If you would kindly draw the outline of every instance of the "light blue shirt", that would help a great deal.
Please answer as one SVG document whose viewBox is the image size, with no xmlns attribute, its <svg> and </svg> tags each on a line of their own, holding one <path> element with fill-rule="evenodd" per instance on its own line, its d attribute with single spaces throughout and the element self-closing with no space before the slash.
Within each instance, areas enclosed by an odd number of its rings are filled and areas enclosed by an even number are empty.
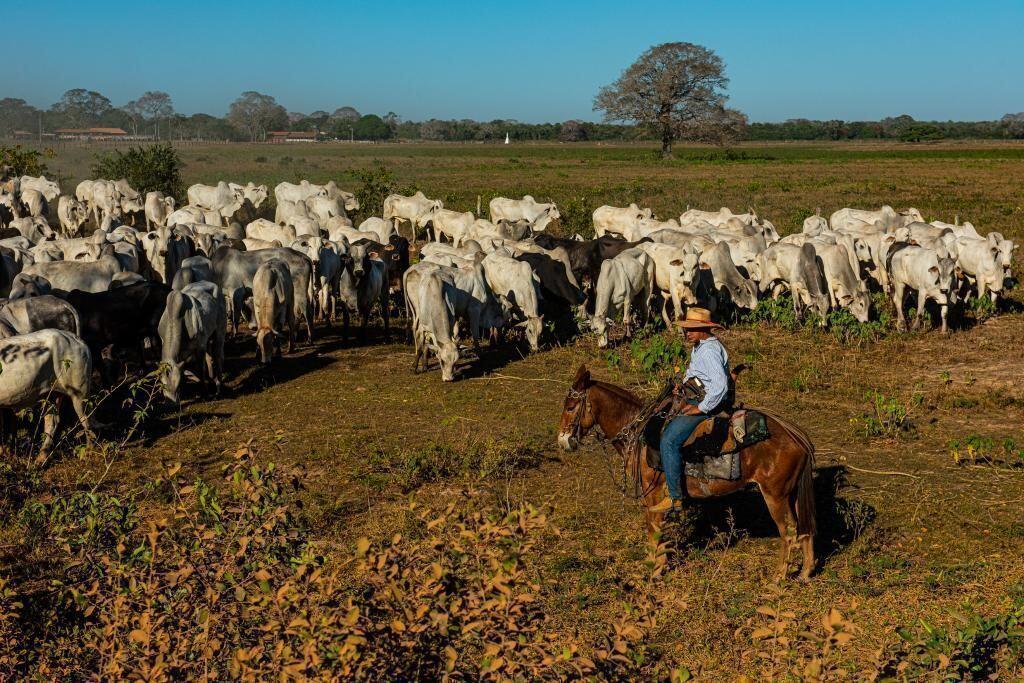
<svg viewBox="0 0 1024 683">
<path fill-rule="evenodd" d="M 717 408 L 725 398 L 728 392 L 729 375 L 728 370 L 728 353 L 720 341 L 716 337 L 711 336 L 697 344 L 691 355 L 689 365 L 684 376 L 684 381 L 692 377 L 697 378 L 703 385 L 705 392 L 705 397 L 698 407 L 703 413 L 708 414 Z"/>
</svg>

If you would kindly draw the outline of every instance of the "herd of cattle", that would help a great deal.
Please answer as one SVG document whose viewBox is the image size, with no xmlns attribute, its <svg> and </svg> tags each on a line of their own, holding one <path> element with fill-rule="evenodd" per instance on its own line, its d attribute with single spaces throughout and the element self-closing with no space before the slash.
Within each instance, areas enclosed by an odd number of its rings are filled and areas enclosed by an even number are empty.
<svg viewBox="0 0 1024 683">
<path fill-rule="evenodd" d="M 588 326 L 606 347 L 609 323 L 621 316 L 627 332 L 646 321 L 654 301 L 666 322 L 696 304 L 722 315 L 756 307 L 761 296 L 789 291 L 798 314 L 810 309 L 825 321 L 830 310 L 847 309 L 860 321 L 870 320 L 872 288 L 893 296 L 902 326 L 905 290 L 917 291 L 919 322 L 928 298 L 938 303 L 945 332 L 948 309 L 972 289 L 995 300 L 1009 277 L 1014 244 L 996 232 L 982 237 L 970 223 L 925 223 L 919 211 L 841 209 L 826 220 L 820 213 L 805 220 L 802 232 L 781 238 L 772 223 L 752 212 L 686 210 L 678 219 L 658 220 L 649 208 L 602 206 L 593 213 L 595 239 L 554 237 L 545 229 L 560 218 L 557 206 L 531 198 L 490 200 L 490 219 L 451 210 L 421 194 L 387 196 L 381 217 L 369 217 L 356 227 L 348 215 L 360 208 L 355 196 L 334 184 L 282 183 L 274 187 L 275 208 L 270 221 L 266 185 L 226 183 L 190 186 L 183 208 L 158 191 L 141 195 L 125 181 L 85 180 L 68 196 L 48 178 L 4 177 L 0 189 L 0 298 L 0 419 L 52 396 L 68 398 L 87 434 L 91 421 L 86 407 L 95 369 L 108 387 L 131 357 L 141 368 L 159 356 L 163 394 L 177 403 L 187 368 L 208 385 L 221 385 L 226 333 L 237 334 L 242 319 L 254 336 L 257 358 L 269 364 L 286 339 L 291 352 L 300 329 L 312 344 L 315 321 L 329 325 L 340 316 L 347 339 L 351 314 L 359 314 L 364 338 L 370 315 L 381 315 L 387 340 L 392 309 L 404 317 L 415 347 L 415 370 L 435 355 L 444 381 L 454 380 L 460 356 L 460 326 L 468 329 L 475 352 L 484 336 L 499 344 L 507 330 L 523 334 L 532 352 L 538 350 L 547 322 Z M 50 410 L 44 421 L 43 455 L 51 448 L 60 410 Z M 417 228 L 433 237 L 416 249 Z M 58 229 L 51 227 L 50 207 L 55 204 Z M 408 222 L 413 244 L 399 231 Z"/>
</svg>

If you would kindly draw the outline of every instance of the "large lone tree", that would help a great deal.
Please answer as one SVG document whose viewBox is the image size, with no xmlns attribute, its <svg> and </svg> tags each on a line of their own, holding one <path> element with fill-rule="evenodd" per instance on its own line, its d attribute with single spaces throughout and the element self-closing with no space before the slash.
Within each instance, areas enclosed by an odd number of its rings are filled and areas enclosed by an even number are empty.
<svg viewBox="0 0 1024 683">
<path fill-rule="evenodd" d="M 725 75 L 723 62 L 713 51 L 699 45 L 685 42 L 674 42 L 652 46 L 613 83 L 602 88 L 594 100 L 594 109 L 604 112 L 605 121 L 629 121 L 656 131 L 661 136 L 663 156 L 671 157 L 673 140 L 681 138 L 722 143 L 731 137 L 731 132 L 743 127 L 736 124 L 745 120 L 739 112 L 724 107 L 727 97 L 724 92 L 729 82 Z"/>
</svg>

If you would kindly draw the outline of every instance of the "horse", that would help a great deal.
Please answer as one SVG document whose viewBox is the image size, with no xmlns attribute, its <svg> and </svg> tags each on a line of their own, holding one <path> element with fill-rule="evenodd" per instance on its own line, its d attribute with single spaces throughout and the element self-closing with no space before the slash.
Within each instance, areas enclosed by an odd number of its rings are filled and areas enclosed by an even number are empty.
<svg viewBox="0 0 1024 683">
<path fill-rule="evenodd" d="M 741 450 L 741 478 L 737 480 L 701 479 L 685 476 L 686 494 L 693 499 L 723 496 L 742 489 L 750 482 L 757 484 L 780 535 L 781 547 L 775 582 L 785 579 L 793 542 L 787 533 L 791 525 L 796 529 L 796 541 L 801 544 L 803 560 L 799 580 L 807 583 L 815 564 L 813 543 L 816 527 L 813 484 L 814 447 L 802 429 L 777 416 L 766 414 L 769 437 Z M 645 518 L 648 534 L 653 543 L 661 531 L 665 514 L 649 510 L 665 497 L 664 474 L 648 465 L 640 444 L 629 447 L 617 439 L 643 408 L 643 402 L 625 388 L 593 379 L 585 365 L 581 365 L 565 398 L 559 426 L 558 445 L 565 450 L 574 450 L 595 424 L 623 458 L 626 473 L 646 507 Z"/>
</svg>

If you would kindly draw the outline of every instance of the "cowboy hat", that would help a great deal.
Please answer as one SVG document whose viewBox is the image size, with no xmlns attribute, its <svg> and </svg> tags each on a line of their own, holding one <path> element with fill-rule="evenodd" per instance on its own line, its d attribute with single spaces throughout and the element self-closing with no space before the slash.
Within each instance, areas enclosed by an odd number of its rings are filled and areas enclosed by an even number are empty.
<svg viewBox="0 0 1024 683">
<path fill-rule="evenodd" d="M 676 325 L 684 329 L 689 329 L 698 330 L 705 329 L 709 330 L 724 329 L 720 324 L 716 323 L 711 320 L 711 312 L 707 309 L 695 307 L 687 308 L 685 320 L 676 321 Z"/>
</svg>

